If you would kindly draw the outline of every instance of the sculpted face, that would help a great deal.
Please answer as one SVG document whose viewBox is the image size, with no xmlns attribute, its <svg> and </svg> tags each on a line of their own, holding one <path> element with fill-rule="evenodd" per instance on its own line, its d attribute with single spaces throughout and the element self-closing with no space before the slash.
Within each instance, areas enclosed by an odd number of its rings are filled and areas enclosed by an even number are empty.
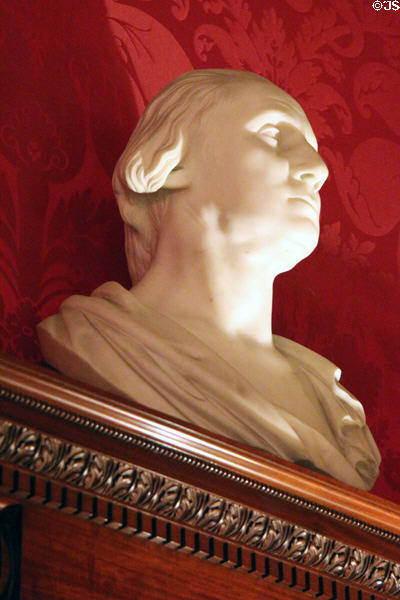
<svg viewBox="0 0 400 600">
<path fill-rule="evenodd" d="M 281 271 L 289 269 L 312 252 L 318 242 L 319 230 L 320 198 L 318 193 L 328 174 L 328 170 L 318 153 L 316 138 L 304 113 L 299 104 L 283 91 L 268 82 L 254 80 L 244 86 L 237 85 L 233 87 L 234 93 L 226 102 L 221 103 L 206 116 L 189 151 L 186 165 L 191 174 L 192 186 L 197 192 L 206 213 L 212 205 L 216 207 L 221 228 L 255 260 L 273 260 L 280 265 Z"/>
</svg>

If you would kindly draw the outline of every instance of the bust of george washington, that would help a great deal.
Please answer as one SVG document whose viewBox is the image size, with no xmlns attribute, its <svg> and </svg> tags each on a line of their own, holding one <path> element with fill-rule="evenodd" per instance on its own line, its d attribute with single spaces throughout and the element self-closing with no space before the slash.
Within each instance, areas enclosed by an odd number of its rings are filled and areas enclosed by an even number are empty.
<svg viewBox="0 0 400 600">
<path fill-rule="evenodd" d="M 160 411 L 329 474 L 358 488 L 369 489 L 377 476 L 380 456 L 366 423 L 362 405 L 339 384 L 340 371 L 325 358 L 285 338 L 271 334 L 272 291 L 274 278 L 308 256 L 317 245 L 319 233 L 320 189 L 329 173 L 317 150 L 317 141 L 305 114 L 294 99 L 266 79 L 251 73 L 223 70 L 198 70 L 181 75 L 160 92 L 147 107 L 114 171 L 113 184 L 125 228 L 126 253 L 133 286 L 129 291 L 112 281 L 101 286 L 90 297 L 72 296 L 61 305 L 60 312 L 39 324 L 39 334 L 45 360 L 64 373 Z"/>
</svg>

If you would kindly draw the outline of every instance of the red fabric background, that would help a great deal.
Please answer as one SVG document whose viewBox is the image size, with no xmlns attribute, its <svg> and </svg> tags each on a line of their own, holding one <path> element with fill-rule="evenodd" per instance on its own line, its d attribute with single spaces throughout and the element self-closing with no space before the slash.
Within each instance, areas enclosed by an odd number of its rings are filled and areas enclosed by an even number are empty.
<svg viewBox="0 0 400 600">
<path fill-rule="evenodd" d="M 383 455 L 382 471 L 374 492 L 400 502 L 400 317 L 400 11 L 373 9 L 371 0 L 72 0 L 57 3 L 53 0 L 1 0 L 0 5 L 0 273 L 0 331 L 3 351 L 37 361 L 40 357 L 34 331 L 35 323 L 57 310 L 62 299 L 75 292 L 87 294 L 107 279 L 129 284 L 124 258 L 122 228 L 109 184 L 113 167 L 146 102 L 173 77 L 190 68 L 225 67 L 250 70 L 266 76 L 297 98 L 310 118 L 331 175 L 322 192 L 322 231 L 319 247 L 311 257 L 276 282 L 274 330 L 304 344 L 336 362 L 343 370 L 343 383 L 363 402 L 369 423 Z"/>
</svg>

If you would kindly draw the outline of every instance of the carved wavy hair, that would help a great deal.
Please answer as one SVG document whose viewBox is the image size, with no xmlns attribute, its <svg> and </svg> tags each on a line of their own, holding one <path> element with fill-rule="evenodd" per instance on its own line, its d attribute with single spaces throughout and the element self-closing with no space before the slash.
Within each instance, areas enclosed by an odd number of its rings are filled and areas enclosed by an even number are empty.
<svg viewBox="0 0 400 600">
<path fill-rule="evenodd" d="M 126 147 L 116 166 L 113 176 L 113 187 L 125 225 L 125 247 L 130 275 L 133 283 L 139 281 L 147 271 L 156 252 L 161 223 L 168 203 L 168 191 L 162 188 L 172 170 L 178 167 L 190 142 L 189 138 L 191 125 L 200 122 L 202 116 L 220 99 L 228 95 L 232 84 L 242 83 L 244 77 L 261 79 L 257 74 L 219 69 L 208 70 L 196 70 L 185 73 L 174 80 L 158 93 L 146 108 L 130 138 Z"/>
</svg>

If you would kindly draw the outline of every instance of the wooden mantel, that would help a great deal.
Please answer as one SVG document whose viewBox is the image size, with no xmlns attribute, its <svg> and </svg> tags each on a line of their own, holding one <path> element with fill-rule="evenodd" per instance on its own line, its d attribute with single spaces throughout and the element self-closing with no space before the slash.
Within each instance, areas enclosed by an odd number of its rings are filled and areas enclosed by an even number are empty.
<svg viewBox="0 0 400 600">
<path fill-rule="evenodd" d="M 294 598 L 318 597 L 333 600 L 369 600 L 382 597 L 400 597 L 400 507 L 389 502 L 264 453 L 136 405 L 128 405 L 121 399 L 75 382 L 43 368 L 2 355 L 0 361 L 0 507 L 22 506 L 21 600 L 120 599 L 155 599 Z M 19 583 L 11 593 L 10 581 L 0 575 L 0 598 L 17 599 Z"/>
</svg>

